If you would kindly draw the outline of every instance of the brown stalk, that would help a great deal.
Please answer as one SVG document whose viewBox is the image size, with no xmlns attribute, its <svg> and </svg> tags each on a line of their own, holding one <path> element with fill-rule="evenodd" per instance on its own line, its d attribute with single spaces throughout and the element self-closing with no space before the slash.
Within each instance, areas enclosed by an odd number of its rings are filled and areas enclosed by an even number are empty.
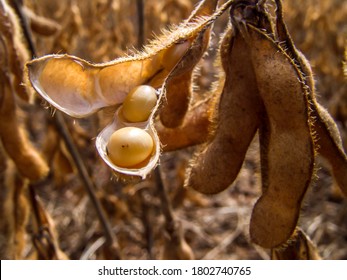
<svg viewBox="0 0 347 280">
<path fill-rule="evenodd" d="M 183 260 L 190 259 L 194 259 L 194 254 L 192 250 L 187 243 L 184 238 L 184 231 L 180 222 L 176 221 L 174 215 L 171 202 L 168 195 L 167 190 L 165 186 L 159 166 L 154 170 L 154 174 L 161 203 L 161 207 L 163 214 L 165 222 L 164 226 L 166 231 L 167 235 L 164 235 L 164 243 L 161 254 L 160 259 Z"/>
</svg>

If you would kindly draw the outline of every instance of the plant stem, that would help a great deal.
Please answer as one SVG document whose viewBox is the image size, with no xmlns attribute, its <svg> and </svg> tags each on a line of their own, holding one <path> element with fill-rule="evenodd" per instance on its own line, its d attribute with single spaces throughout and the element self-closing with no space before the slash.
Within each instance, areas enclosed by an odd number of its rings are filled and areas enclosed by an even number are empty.
<svg viewBox="0 0 347 280">
<path fill-rule="evenodd" d="M 154 171 L 154 174 L 157 185 L 159 196 L 161 202 L 161 206 L 165 220 L 165 227 L 167 231 L 171 236 L 175 230 L 175 220 L 173 212 L 172 207 L 166 188 L 162 179 L 160 168 L 158 165 L 157 167 Z"/>
<path fill-rule="evenodd" d="M 141 48 L 144 44 L 144 39 L 145 41 L 144 34 L 145 27 L 144 16 L 144 4 L 143 0 L 137 0 L 136 3 L 137 8 L 138 24 L 138 39 L 137 43 L 139 48 Z"/>
</svg>

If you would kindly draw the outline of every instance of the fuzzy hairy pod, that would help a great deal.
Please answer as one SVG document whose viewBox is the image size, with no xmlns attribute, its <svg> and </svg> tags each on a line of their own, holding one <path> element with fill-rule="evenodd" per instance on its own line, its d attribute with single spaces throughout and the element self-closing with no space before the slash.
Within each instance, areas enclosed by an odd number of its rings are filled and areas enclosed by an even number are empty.
<svg viewBox="0 0 347 280">
<path fill-rule="evenodd" d="M 339 130 L 334 120 L 327 110 L 318 103 L 315 96 L 315 86 L 311 66 L 303 54 L 297 50 L 290 36 L 284 21 L 283 16 L 282 4 L 281 0 L 276 0 L 277 9 L 276 12 L 276 23 L 277 35 L 282 45 L 285 52 L 292 58 L 298 69 L 300 81 L 307 86 L 309 104 L 311 104 L 312 116 L 314 120 L 313 125 L 314 136 L 316 140 L 316 149 L 318 153 L 328 160 L 331 165 L 333 174 L 338 185 L 346 197 L 347 195 L 347 156 L 344 150 Z"/>
<path fill-rule="evenodd" d="M 343 145 L 339 131 L 337 126 L 333 119 L 326 109 L 317 103 L 315 103 L 314 116 L 316 116 L 316 120 L 314 125 L 314 129 L 317 134 L 317 149 L 318 153 L 328 160 L 332 168 L 332 172 L 337 184 L 343 192 L 346 197 L 347 195 L 347 156 L 344 150 Z"/>
<path fill-rule="evenodd" d="M 192 166 L 188 171 L 188 178 L 186 185 L 200 192 L 208 194 L 212 194 L 220 192 L 227 188 L 235 179 L 239 172 L 249 145 L 253 139 L 260 122 L 263 105 L 260 99 L 247 45 L 239 32 L 229 28 L 222 41 L 220 53 L 222 63 L 226 76 L 223 91 L 217 104 L 213 118 L 213 122 L 215 127 L 211 139 L 203 149 L 195 158 Z"/>
<path fill-rule="evenodd" d="M 279 49 L 274 41 L 259 30 L 248 24 L 247 30 L 244 34 L 249 46 L 260 94 L 264 103 L 269 120 L 268 139 L 268 148 L 261 163 L 266 165 L 268 182 L 264 185 L 262 197 L 255 204 L 251 218 L 250 229 L 251 238 L 256 243 L 264 247 L 270 248 L 275 247 L 286 241 L 292 234 L 298 221 L 302 200 L 311 180 L 314 163 L 314 148 L 311 133 L 308 102 L 304 87 L 298 80 L 298 71 L 288 56 Z"/>
</svg>

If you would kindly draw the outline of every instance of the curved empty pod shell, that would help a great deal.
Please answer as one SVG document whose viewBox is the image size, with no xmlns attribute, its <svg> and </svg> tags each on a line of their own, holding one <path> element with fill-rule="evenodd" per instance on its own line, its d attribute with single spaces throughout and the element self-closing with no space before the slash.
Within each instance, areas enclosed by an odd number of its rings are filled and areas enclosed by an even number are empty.
<svg viewBox="0 0 347 280">
<path fill-rule="evenodd" d="M 161 35 L 144 47 L 143 52 L 136 52 L 130 56 L 125 56 L 106 63 L 95 64 L 75 56 L 53 54 L 34 59 L 26 64 L 26 69 L 30 83 L 34 88 L 49 104 L 71 116 L 79 118 L 88 116 L 105 107 L 121 104 L 132 89 L 137 86 L 147 84 L 157 89 L 161 87 L 168 76 L 179 65 L 179 74 L 191 68 L 192 56 L 186 57 L 185 55 L 192 47 L 196 51 L 192 52 L 196 57 L 197 44 L 201 41 L 201 36 L 226 9 L 230 6 L 232 1 L 226 3 L 213 13 L 214 9 L 208 6 L 216 6 L 216 0 L 202 2 L 187 21 L 179 25 L 163 31 Z M 194 59 L 194 64 L 198 63 L 198 59 Z M 187 64 L 181 61 L 187 59 Z"/>
<path fill-rule="evenodd" d="M 106 63 L 95 64 L 78 57 L 66 54 L 62 55 L 54 54 L 41 57 L 27 63 L 26 68 L 31 85 L 49 104 L 71 116 L 79 118 L 88 116 L 105 107 L 121 104 L 129 93 L 134 87 L 146 84 L 157 89 L 161 87 L 168 76 L 179 64 L 182 69 L 189 68 L 190 64 L 182 66 L 181 60 L 186 60 L 185 54 L 194 46 L 196 41 L 206 30 L 226 9 L 227 5 L 223 6 L 213 14 L 213 9 L 205 10 L 202 4 L 203 12 L 194 11 L 188 21 L 163 31 L 161 35 L 144 47 L 143 52 L 136 52 L 130 56 L 125 56 Z M 209 11 L 210 16 L 205 15 Z"/>
</svg>

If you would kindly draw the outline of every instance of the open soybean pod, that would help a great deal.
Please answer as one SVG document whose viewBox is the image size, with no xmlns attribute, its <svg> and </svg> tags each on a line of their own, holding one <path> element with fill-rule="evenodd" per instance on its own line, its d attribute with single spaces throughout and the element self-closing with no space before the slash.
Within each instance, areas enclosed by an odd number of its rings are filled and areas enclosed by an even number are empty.
<svg viewBox="0 0 347 280">
<path fill-rule="evenodd" d="M 311 132 L 311 124 L 306 87 L 299 81 L 299 71 L 288 55 L 266 34 L 252 25 L 248 25 L 242 32 L 250 49 L 250 53 L 260 94 L 265 106 L 269 124 L 267 139 L 267 151 L 261 164 L 266 164 L 267 182 L 262 195 L 255 205 L 252 214 L 250 228 L 251 237 L 254 242 L 266 248 L 276 247 L 290 238 L 296 226 L 299 216 L 302 201 L 305 193 L 311 181 L 314 163 L 314 147 Z"/>
<path fill-rule="evenodd" d="M 314 119 L 313 126 L 317 152 L 327 159 L 331 165 L 333 174 L 337 182 L 343 193 L 347 196 L 347 157 L 345 152 L 343 146 L 338 128 L 335 122 L 327 110 L 318 103 L 315 97 L 315 89 L 314 80 L 310 64 L 301 52 L 297 50 L 289 34 L 283 18 L 282 4 L 280 0 L 276 0 L 277 9 L 276 12 L 276 23 L 277 35 L 285 51 L 295 62 L 301 72 L 300 79 L 302 83 L 307 85 L 307 89 L 309 92 L 308 98 L 311 105 L 312 115 Z"/>
<path fill-rule="evenodd" d="M 191 46 L 185 41 L 179 42 L 176 47 L 166 52 L 166 65 L 171 66 L 173 62 L 177 63 L 177 56 L 181 56 L 181 59 L 175 70 L 170 73 L 165 85 L 165 98 L 162 106 L 160 110 L 160 120 L 164 126 L 172 128 L 181 125 L 189 106 L 192 88 L 192 82 L 194 69 L 196 65 L 202 57 L 206 50 L 210 39 L 211 25 L 209 25 L 203 31 L 199 33 L 196 39 Z M 215 10 L 219 0 L 206 0 L 201 2 L 186 22 L 188 24 L 200 19 L 198 17 L 211 15 Z"/>
<path fill-rule="evenodd" d="M 192 162 L 192 165 L 188 171 L 188 177 L 186 182 L 186 186 L 191 187 L 200 192 L 208 194 L 214 194 L 222 191 L 232 184 L 239 172 L 245 157 L 246 152 L 255 134 L 261 119 L 263 107 L 259 96 L 255 77 L 249 54 L 248 46 L 238 31 L 229 27 L 226 32 L 221 43 L 220 53 L 222 65 L 226 76 L 223 90 L 216 105 L 215 111 L 212 118 L 213 130 L 211 137 L 202 151 L 198 152 Z"/>
<path fill-rule="evenodd" d="M 156 166 L 160 152 L 160 143 L 153 125 L 153 119 L 159 107 L 160 101 L 165 91 L 165 79 L 177 68 L 184 69 L 185 54 L 190 53 L 190 49 L 195 50 L 194 46 L 201 35 L 226 8 L 226 5 L 222 8 L 210 17 L 200 17 L 191 22 L 186 22 L 172 30 L 164 31 L 162 35 L 145 47 L 143 52 L 130 56 L 120 58 L 104 64 L 93 64 L 80 58 L 68 55 L 48 55 L 31 61 L 27 65 L 29 79 L 32 85 L 39 94 L 54 107 L 74 117 L 84 117 L 96 112 L 102 108 L 122 104 L 133 89 L 143 85 L 152 86 L 157 92 L 157 101 L 146 121 L 130 122 L 122 117 L 122 105 L 114 116 L 114 121 L 101 132 L 97 138 L 96 144 L 99 154 L 117 175 L 134 176 L 144 178 Z M 113 133 L 125 127 L 133 127 L 135 132 L 141 129 L 153 139 L 153 148 L 149 158 L 130 167 L 119 166 L 110 160 L 107 144 L 111 139 Z M 179 55 L 175 55 L 168 60 L 169 54 L 174 52 L 178 49 Z M 180 50 L 182 41 L 184 45 L 184 50 Z M 138 148 L 141 144 L 135 143 Z"/>
</svg>

